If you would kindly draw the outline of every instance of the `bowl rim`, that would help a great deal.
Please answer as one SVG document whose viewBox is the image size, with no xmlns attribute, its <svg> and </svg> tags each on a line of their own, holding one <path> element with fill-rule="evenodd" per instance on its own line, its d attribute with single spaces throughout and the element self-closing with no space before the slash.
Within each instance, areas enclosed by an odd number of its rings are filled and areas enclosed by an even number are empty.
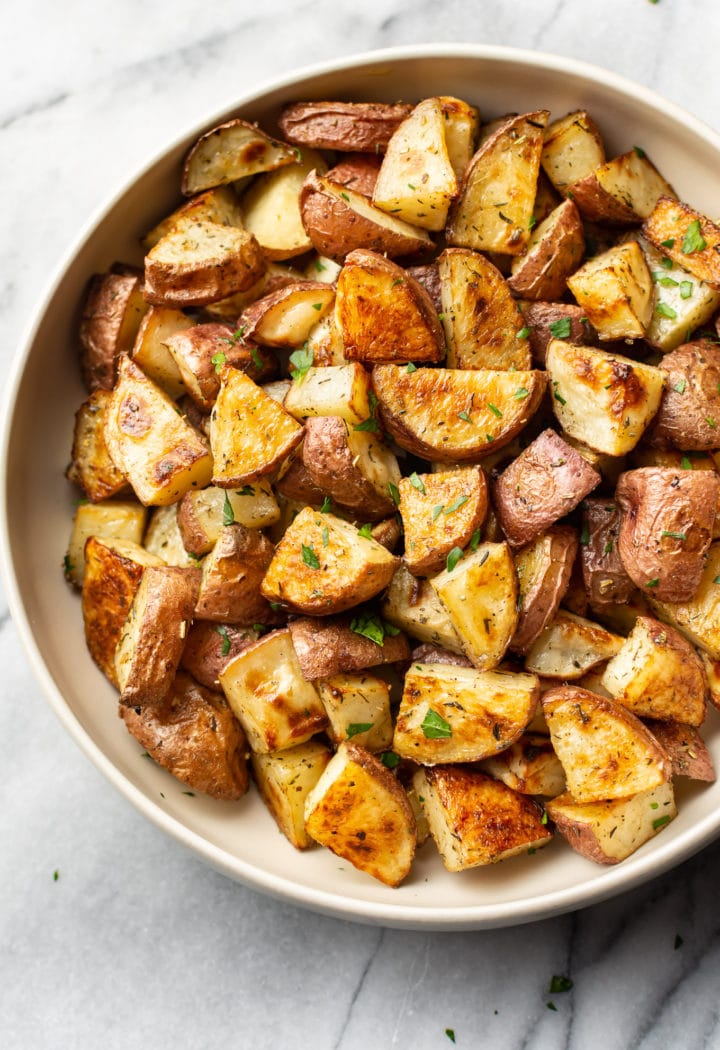
<svg viewBox="0 0 720 1050">
<path fill-rule="evenodd" d="M 680 122 L 720 153 L 720 133 L 682 107 L 625 76 L 584 61 L 550 53 L 497 45 L 446 43 L 422 43 L 376 49 L 298 67 L 278 77 L 268 78 L 240 96 L 233 96 L 210 115 L 177 133 L 140 166 L 123 178 L 93 210 L 56 264 L 15 349 L 2 400 L 2 429 L 0 435 L 0 463 L 4 479 L 0 489 L 0 572 L 12 618 L 32 671 L 56 716 L 71 738 L 113 786 L 149 821 L 222 873 L 266 895 L 328 915 L 364 923 L 409 929 L 464 930 L 509 926 L 537 920 L 595 904 L 654 878 L 693 855 L 720 835 L 720 814 L 710 814 L 676 839 L 640 858 L 636 857 L 631 870 L 621 865 L 599 869 L 597 875 L 578 885 L 510 901 L 451 907 L 377 902 L 306 886 L 276 875 L 217 846 L 173 816 L 132 783 L 94 741 L 71 710 L 49 672 L 32 629 L 12 562 L 7 499 L 7 466 L 18 392 L 36 335 L 67 269 L 84 245 L 133 184 L 142 179 L 165 156 L 235 112 L 312 77 L 357 70 L 367 65 L 452 57 L 502 64 L 512 63 L 591 80 L 622 95 L 633 97 L 675 122 Z"/>
</svg>

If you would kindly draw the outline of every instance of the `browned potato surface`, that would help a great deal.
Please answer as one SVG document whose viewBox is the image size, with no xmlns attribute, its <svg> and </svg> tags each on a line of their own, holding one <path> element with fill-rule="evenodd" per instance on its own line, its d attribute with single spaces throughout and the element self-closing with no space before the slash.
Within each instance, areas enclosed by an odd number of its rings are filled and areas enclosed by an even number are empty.
<svg viewBox="0 0 720 1050">
<path fill-rule="evenodd" d="M 328 149 L 346 152 L 361 152 L 376 153 L 383 152 L 396 129 L 412 110 L 413 105 L 402 103 L 391 104 L 364 102 L 312 101 L 293 103 L 285 106 L 278 120 L 279 127 L 290 142 L 319 149 Z"/>
<path fill-rule="evenodd" d="M 673 777 L 680 776 L 711 783 L 717 779 L 711 755 L 698 730 L 694 726 L 675 721 L 663 721 L 646 719 L 644 723 L 671 759 Z"/>
<path fill-rule="evenodd" d="M 251 175 L 293 163 L 297 157 L 297 152 L 291 147 L 268 136 L 255 125 L 237 118 L 226 122 L 204 133 L 190 150 L 184 162 L 182 191 L 187 195 L 239 180 Z"/>
<path fill-rule="evenodd" d="M 515 557 L 515 565 L 518 578 L 519 619 L 509 647 L 516 652 L 523 653 L 529 648 L 547 625 L 555 616 L 568 586 L 578 548 L 578 539 L 575 530 L 568 526 L 553 526 L 527 546 L 518 551 Z"/>
<path fill-rule="evenodd" d="M 647 157 L 642 150 L 633 149 L 602 165 L 572 185 L 572 198 L 585 219 L 597 222 L 635 225 L 650 215 L 660 197 L 676 197 L 673 189 Z"/>
<path fill-rule="evenodd" d="M 176 364 L 186 390 L 195 403 L 205 413 L 212 409 L 220 389 L 220 374 L 223 363 L 245 372 L 256 382 L 264 382 L 273 378 L 277 370 L 277 363 L 271 351 L 248 345 L 236 335 L 237 330 L 228 325 L 211 322 L 197 325 L 169 336 L 166 341 L 166 345 Z"/>
<path fill-rule="evenodd" d="M 605 162 L 605 153 L 601 134 L 597 125 L 588 112 L 584 110 L 576 110 L 554 121 L 546 127 L 541 160 L 543 169 L 556 189 L 565 196 L 574 184 L 590 174 Z"/>
<path fill-rule="evenodd" d="M 530 647 L 524 661 L 526 669 L 546 678 L 554 678 L 566 681 L 575 681 L 585 677 L 588 671 L 602 664 L 617 653 L 622 645 L 623 639 L 596 623 L 578 615 L 561 609 L 555 617 L 539 635 Z"/>
<path fill-rule="evenodd" d="M 642 227 L 642 233 L 655 247 L 694 276 L 715 288 L 720 288 L 720 227 L 706 216 L 677 200 L 667 197 L 661 197 Z"/>
<path fill-rule="evenodd" d="M 340 672 L 348 673 L 388 663 L 408 660 L 410 656 L 410 647 L 406 636 L 393 628 L 391 633 L 378 615 L 362 614 L 354 617 L 346 616 L 333 619 L 322 619 L 303 617 L 292 620 L 289 627 L 297 659 L 305 678 L 312 680 L 327 678 Z"/>
<path fill-rule="evenodd" d="M 405 537 L 405 561 L 412 574 L 424 576 L 440 571 L 445 565 L 448 554 L 455 547 L 465 548 L 485 519 L 488 504 L 487 483 L 482 468 L 468 467 L 453 471 L 420 475 L 416 473 L 399 481 L 400 498 L 399 509 L 402 518 Z"/>
<path fill-rule="evenodd" d="M 130 353 L 148 305 L 143 296 L 142 284 L 136 275 L 109 273 L 94 275 L 90 282 L 83 308 L 79 332 L 83 378 L 88 389 L 93 391 L 99 388 L 112 390 L 115 379 L 117 361 L 120 355 Z"/>
<path fill-rule="evenodd" d="M 508 284 L 514 293 L 531 300 L 554 300 L 562 297 L 566 290 L 568 277 L 577 269 L 585 254 L 585 240 L 582 223 L 575 204 L 567 199 L 534 229 L 526 251 L 523 255 L 515 257 Z"/>
<path fill-rule="evenodd" d="M 543 795 L 547 797 L 555 797 L 565 790 L 565 776 L 561 764 L 554 751 L 549 736 L 528 732 L 498 755 L 484 759 L 481 767 L 483 771 L 519 793 L 527 795 Z"/>
<path fill-rule="evenodd" d="M 628 602 L 636 585 L 628 575 L 620 556 L 618 541 L 620 525 L 620 513 L 614 499 L 591 498 L 584 500 L 582 507 L 583 513 L 580 551 L 583 578 L 589 601 L 593 605 Z"/>
<path fill-rule="evenodd" d="M 307 849 L 313 845 L 313 841 L 305 830 L 304 808 L 308 793 L 316 784 L 332 756 L 330 749 L 324 743 L 312 740 L 280 752 L 264 754 L 253 754 L 251 758 L 253 775 L 262 798 L 283 833 L 296 849 Z"/>
<path fill-rule="evenodd" d="M 94 502 L 102 501 L 123 492 L 128 486 L 127 480 L 111 459 L 105 441 L 104 428 L 105 414 L 110 396 L 110 392 L 101 388 L 94 391 L 80 407 L 76 413 L 70 464 L 66 472 L 67 479 L 80 485 L 88 498 Z"/>
<path fill-rule="evenodd" d="M 195 612 L 198 619 L 244 626 L 275 624 L 278 618 L 260 592 L 260 586 L 274 553 L 273 544 L 258 529 L 249 529 L 239 524 L 224 525 L 214 547 L 203 563 L 201 584 Z"/>
<path fill-rule="evenodd" d="M 684 345 L 663 357 L 659 366 L 666 377 L 664 390 L 659 409 L 653 421 L 648 437 L 652 444 L 662 448 L 702 451 L 720 448 L 720 348 L 708 340 L 702 339 Z"/>
</svg>

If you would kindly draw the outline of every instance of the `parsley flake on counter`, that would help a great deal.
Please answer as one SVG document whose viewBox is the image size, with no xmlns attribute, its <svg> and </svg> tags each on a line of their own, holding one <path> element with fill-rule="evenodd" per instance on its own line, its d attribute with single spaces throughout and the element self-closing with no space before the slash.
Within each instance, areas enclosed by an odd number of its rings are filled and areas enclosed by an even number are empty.
<svg viewBox="0 0 720 1050">
<path fill-rule="evenodd" d="M 53 881 L 56 882 L 58 881 L 60 876 L 59 869 L 55 869 L 53 873 Z"/>
<path fill-rule="evenodd" d="M 427 739 L 446 739 L 452 737 L 452 729 L 449 723 L 439 714 L 431 708 L 428 708 L 420 728 Z"/>
<path fill-rule="evenodd" d="M 450 1028 L 445 1028 L 445 1034 L 451 1042 L 455 1043 L 456 1041 L 454 1029 Z"/>
</svg>

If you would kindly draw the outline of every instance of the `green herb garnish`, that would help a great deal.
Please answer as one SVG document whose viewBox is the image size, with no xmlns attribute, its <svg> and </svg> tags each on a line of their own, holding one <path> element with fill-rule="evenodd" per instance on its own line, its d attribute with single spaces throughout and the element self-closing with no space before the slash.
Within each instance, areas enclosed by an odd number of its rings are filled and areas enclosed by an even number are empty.
<svg viewBox="0 0 720 1050">
<path fill-rule="evenodd" d="M 313 569 L 319 569 L 320 565 L 319 560 L 312 547 L 302 544 L 302 560 L 304 564 Z"/>
<path fill-rule="evenodd" d="M 452 729 L 449 723 L 439 714 L 429 707 L 421 724 L 421 729 L 424 735 L 428 739 L 446 739 L 452 737 Z"/>
</svg>

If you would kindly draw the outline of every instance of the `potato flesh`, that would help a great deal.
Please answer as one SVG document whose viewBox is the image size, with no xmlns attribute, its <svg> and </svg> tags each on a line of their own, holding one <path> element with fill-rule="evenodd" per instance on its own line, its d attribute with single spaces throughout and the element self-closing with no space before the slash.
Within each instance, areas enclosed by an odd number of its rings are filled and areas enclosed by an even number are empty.
<svg viewBox="0 0 720 1050">
<path fill-rule="evenodd" d="M 652 213 L 646 220 L 642 228 L 643 235 L 659 250 L 698 279 L 705 282 L 716 290 L 720 290 L 720 227 L 705 216 L 679 201 L 662 196 Z M 695 240 L 697 247 L 685 241 L 692 228 L 696 228 L 699 235 Z"/>
<path fill-rule="evenodd" d="M 186 550 L 197 556 L 201 556 L 209 552 L 218 540 L 226 518 L 229 524 L 237 523 L 251 529 L 261 529 L 274 524 L 280 518 L 280 510 L 269 483 L 262 478 L 237 490 L 221 489 L 215 486 L 209 486 L 201 490 L 187 493 L 180 505 L 179 512 L 179 522 Z"/>
<path fill-rule="evenodd" d="M 231 186 L 220 186 L 205 191 L 191 198 L 150 230 L 141 241 L 147 252 L 165 235 L 183 224 L 191 224 L 196 221 L 206 221 L 223 225 L 242 226 L 238 199 Z"/>
<path fill-rule="evenodd" d="M 167 307 L 151 307 L 141 323 L 131 354 L 133 361 L 174 400 L 180 397 L 186 392 L 186 387 L 179 369 L 166 344 L 167 338 L 176 333 L 194 327 L 193 320 L 179 310 Z"/>
<path fill-rule="evenodd" d="M 561 764 L 554 751 L 549 737 L 536 733 L 527 733 L 498 755 L 483 760 L 482 770 L 514 790 L 522 794 L 554 797 L 565 791 L 565 775 Z"/>
<path fill-rule="evenodd" d="M 292 349 L 303 344 L 316 323 L 330 307 L 335 299 L 333 287 L 314 281 L 307 281 L 288 285 L 251 304 L 240 319 L 240 327 L 244 329 L 244 338 L 264 346 Z"/>
<path fill-rule="evenodd" d="M 648 590 L 645 596 L 660 619 L 671 624 L 715 661 L 720 661 L 720 606 L 718 599 L 716 578 L 720 577 L 720 543 L 711 544 L 708 551 L 699 584 L 691 600 L 678 602 L 662 601 L 658 599 Z"/>
<path fill-rule="evenodd" d="M 571 113 L 551 123 L 545 131 L 541 160 L 543 169 L 556 189 L 565 195 L 575 182 L 589 175 L 605 162 L 605 154 L 601 136 L 596 124 L 586 111 L 580 110 Z"/>
<path fill-rule="evenodd" d="M 450 551 L 456 546 L 464 548 L 485 519 L 488 503 L 487 486 L 484 473 L 478 467 L 468 467 L 450 472 L 416 475 L 414 479 L 402 478 L 399 484 L 400 498 L 399 511 L 402 518 L 405 537 L 405 561 L 413 575 L 427 575 L 441 570 Z"/>
<path fill-rule="evenodd" d="M 460 180 L 472 156 L 480 122 L 480 116 L 478 110 L 464 101 L 451 96 L 440 96 L 439 100 L 443 116 L 445 133 L 445 144 L 450 162 L 458 180 Z"/>
<path fill-rule="evenodd" d="M 390 622 L 422 642 L 439 646 L 455 653 L 463 653 L 463 647 L 458 633 L 442 603 L 437 596 L 429 581 L 415 579 L 403 564 L 395 573 L 385 594 L 382 606 L 382 615 Z"/>
<path fill-rule="evenodd" d="M 285 410 L 300 422 L 311 416 L 338 416 L 353 426 L 369 420 L 371 416 L 369 396 L 371 389 L 369 375 L 360 364 L 354 362 L 349 364 L 331 365 L 320 368 L 311 367 L 300 382 L 291 384 L 283 403 Z"/>
<path fill-rule="evenodd" d="M 603 164 L 583 180 L 573 185 L 573 197 L 584 217 L 591 221 L 636 224 L 650 215 L 661 196 L 676 197 L 671 186 L 643 153 L 634 149 Z"/>
<path fill-rule="evenodd" d="M 73 439 L 71 463 L 66 473 L 67 479 L 79 485 L 94 503 L 121 493 L 127 486 L 126 478 L 113 462 L 107 449 L 104 432 L 104 419 L 111 392 L 98 388 L 77 410 Z"/>
<path fill-rule="evenodd" d="M 328 717 L 328 732 L 336 746 L 348 739 L 372 752 L 380 751 L 391 746 L 393 734 L 389 686 L 381 679 L 368 674 L 349 674 L 341 673 L 316 681 L 317 688 Z"/>
<path fill-rule="evenodd" d="M 253 774 L 262 798 L 286 838 L 298 849 L 308 849 L 314 842 L 305 830 L 304 810 L 307 795 L 314 788 L 332 756 L 330 749 L 319 741 L 310 741 L 279 752 L 262 754 L 254 753 L 251 759 Z"/>
<path fill-rule="evenodd" d="M 578 304 L 585 312 L 602 340 L 642 338 L 651 321 L 653 285 L 644 256 L 637 242 L 631 241 L 613 248 L 589 260 L 567 279 L 567 284 Z"/>
<path fill-rule="evenodd" d="M 202 135 L 186 158 L 183 179 L 183 193 L 190 194 L 236 181 L 250 175 L 271 170 L 280 166 L 290 164 L 297 160 L 297 151 L 286 144 L 270 138 L 255 125 L 236 118 L 227 122 Z"/>
<path fill-rule="evenodd" d="M 242 198 L 242 225 L 255 236 L 263 251 L 269 259 L 284 260 L 304 254 L 312 248 L 312 243 L 306 232 L 301 219 L 299 200 L 303 182 L 312 169 L 323 175 L 328 168 L 321 155 L 308 148 L 302 151 L 302 159 L 262 175 L 253 182 Z"/>
<path fill-rule="evenodd" d="M 165 506 L 157 507 L 152 511 L 143 542 L 144 548 L 150 553 L 156 556 L 168 565 L 180 567 L 190 567 L 198 565 L 198 560 L 192 557 L 184 545 L 183 538 L 178 523 L 178 504 L 171 504 Z"/>
<path fill-rule="evenodd" d="M 96 536 L 101 539 L 114 539 L 127 540 L 139 545 L 142 541 L 147 515 L 146 509 L 137 503 L 126 501 L 105 501 L 98 503 L 82 503 L 77 507 L 67 552 L 66 569 L 66 577 L 78 587 L 82 587 L 85 568 L 85 543 L 90 536 Z"/>
<path fill-rule="evenodd" d="M 623 639 L 606 630 L 599 625 L 562 609 L 538 637 L 526 654 L 525 667 L 528 671 L 546 677 L 574 680 L 582 677 L 589 670 L 616 654 L 620 649 Z"/>
</svg>

